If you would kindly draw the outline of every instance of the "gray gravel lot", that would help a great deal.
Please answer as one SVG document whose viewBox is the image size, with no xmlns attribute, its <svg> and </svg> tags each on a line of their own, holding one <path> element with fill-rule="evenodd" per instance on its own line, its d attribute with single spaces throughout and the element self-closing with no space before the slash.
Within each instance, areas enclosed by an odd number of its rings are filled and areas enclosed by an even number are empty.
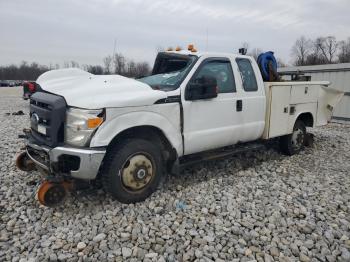
<svg viewBox="0 0 350 262">
<path fill-rule="evenodd" d="M 28 102 L 20 99 L 20 89 L 9 90 L 0 88 L 0 171 L 0 261 L 120 261 L 124 260 L 137 261 L 301 261 L 350 261 L 350 125 L 333 124 L 311 131 L 316 135 L 314 148 L 309 148 L 298 155 L 291 157 L 282 156 L 274 148 L 244 154 L 224 160 L 201 164 L 185 170 L 179 177 L 171 177 L 161 189 L 144 202 L 133 205 L 125 205 L 114 201 L 100 190 L 92 190 L 69 197 L 63 206 L 53 209 L 40 206 L 34 196 L 39 178 L 38 172 L 26 173 L 17 170 L 14 164 L 15 156 L 25 142 L 17 137 L 23 128 L 28 127 Z M 25 116 L 6 115 L 19 110 L 24 110 Z"/>
</svg>

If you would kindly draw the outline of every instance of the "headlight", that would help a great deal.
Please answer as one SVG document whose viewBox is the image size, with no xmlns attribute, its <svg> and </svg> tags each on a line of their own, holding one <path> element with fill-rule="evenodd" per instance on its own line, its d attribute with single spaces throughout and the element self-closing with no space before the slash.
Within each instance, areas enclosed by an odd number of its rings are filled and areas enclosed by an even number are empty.
<svg viewBox="0 0 350 262">
<path fill-rule="evenodd" d="M 65 139 L 65 143 L 74 146 L 87 146 L 91 139 L 96 129 L 101 125 L 104 120 L 103 111 L 102 109 L 96 110 L 89 110 L 74 108 L 68 108 L 66 116 Z"/>
</svg>

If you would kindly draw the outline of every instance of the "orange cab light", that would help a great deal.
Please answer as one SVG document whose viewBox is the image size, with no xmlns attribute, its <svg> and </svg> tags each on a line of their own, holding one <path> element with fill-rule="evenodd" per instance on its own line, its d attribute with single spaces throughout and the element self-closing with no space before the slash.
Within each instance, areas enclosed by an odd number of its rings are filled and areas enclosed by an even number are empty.
<svg viewBox="0 0 350 262">
<path fill-rule="evenodd" d="M 177 46 L 179 47 L 176 47 L 176 51 L 181 51 L 182 50 L 181 47 Z"/>
<path fill-rule="evenodd" d="M 193 52 L 197 52 L 197 50 L 198 49 L 194 48 L 190 51 Z"/>
<path fill-rule="evenodd" d="M 173 51 L 173 49 L 174 48 L 170 47 L 166 50 L 169 51 Z"/>
<path fill-rule="evenodd" d="M 87 126 L 90 130 L 91 129 L 95 128 L 102 124 L 103 120 L 103 118 L 101 117 L 95 117 L 97 118 L 92 118 L 87 120 Z"/>
<path fill-rule="evenodd" d="M 191 51 L 194 49 L 194 45 L 193 44 L 189 44 L 188 46 L 188 50 Z"/>
<path fill-rule="evenodd" d="M 187 51 L 192 51 L 193 48 L 194 50 L 194 45 L 193 44 L 189 44 L 187 48 L 189 50 Z"/>
</svg>

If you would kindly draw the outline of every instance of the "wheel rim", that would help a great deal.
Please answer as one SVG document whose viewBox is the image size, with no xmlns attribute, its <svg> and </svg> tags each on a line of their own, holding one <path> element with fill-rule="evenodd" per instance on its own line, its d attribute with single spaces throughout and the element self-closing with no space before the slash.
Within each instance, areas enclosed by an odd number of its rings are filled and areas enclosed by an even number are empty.
<svg viewBox="0 0 350 262">
<path fill-rule="evenodd" d="M 122 183 L 125 188 L 131 191 L 137 191 L 141 190 L 147 186 L 151 181 L 154 176 L 154 170 L 152 161 L 150 157 L 143 153 L 137 153 L 128 158 L 124 163 L 121 172 Z"/>
<path fill-rule="evenodd" d="M 28 172 L 29 171 L 33 171 L 35 168 L 34 162 L 28 157 L 26 152 L 22 152 L 17 158 L 16 161 L 16 165 L 20 170 Z"/>
<path fill-rule="evenodd" d="M 303 146 L 304 140 L 304 133 L 301 129 L 297 129 L 293 132 L 291 142 L 293 148 L 295 149 L 299 149 Z"/>
<path fill-rule="evenodd" d="M 44 181 L 40 186 L 37 193 L 38 199 L 41 204 L 49 207 L 53 207 L 57 206 L 63 202 L 67 194 L 66 189 L 63 184 L 57 184 L 46 181 Z"/>
</svg>

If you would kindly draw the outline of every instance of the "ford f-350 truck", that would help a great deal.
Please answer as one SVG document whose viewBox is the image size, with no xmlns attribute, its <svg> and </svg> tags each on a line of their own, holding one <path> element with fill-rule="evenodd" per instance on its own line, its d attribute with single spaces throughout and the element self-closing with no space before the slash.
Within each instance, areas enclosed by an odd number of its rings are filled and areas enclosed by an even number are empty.
<svg viewBox="0 0 350 262">
<path fill-rule="evenodd" d="M 178 169 L 184 159 L 233 145 L 241 145 L 246 142 L 267 140 L 273 138 L 280 137 L 281 151 L 290 155 L 297 153 L 305 147 L 306 127 L 324 126 L 330 120 L 333 108 L 340 100 L 342 93 L 328 88 L 329 82 L 264 82 L 258 65 L 252 57 L 243 55 L 215 53 L 203 53 L 193 50 L 162 52 L 158 54 L 151 75 L 137 80 L 117 75 L 94 75 L 78 69 L 66 69 L 49 71 L 41 75 L 36 82 L 39 91 L 32 95 L 30 101 L 30 115 L 31 129 L 27 133 L 28 139 L 25 152 L 18 157 L 17 165 L 20 169 L 29 171 L 35 168 L 47 173 L 47 177 L 39 189 L 38 196 L 40 203 L 48 206 L 58 204 L 63 198 L 74 180 L 90 181 L 100 179 L 106 191 L 119 201 L 125 203 L 142 201 L 154 192 L 165 174 Z"/>
</svg>

